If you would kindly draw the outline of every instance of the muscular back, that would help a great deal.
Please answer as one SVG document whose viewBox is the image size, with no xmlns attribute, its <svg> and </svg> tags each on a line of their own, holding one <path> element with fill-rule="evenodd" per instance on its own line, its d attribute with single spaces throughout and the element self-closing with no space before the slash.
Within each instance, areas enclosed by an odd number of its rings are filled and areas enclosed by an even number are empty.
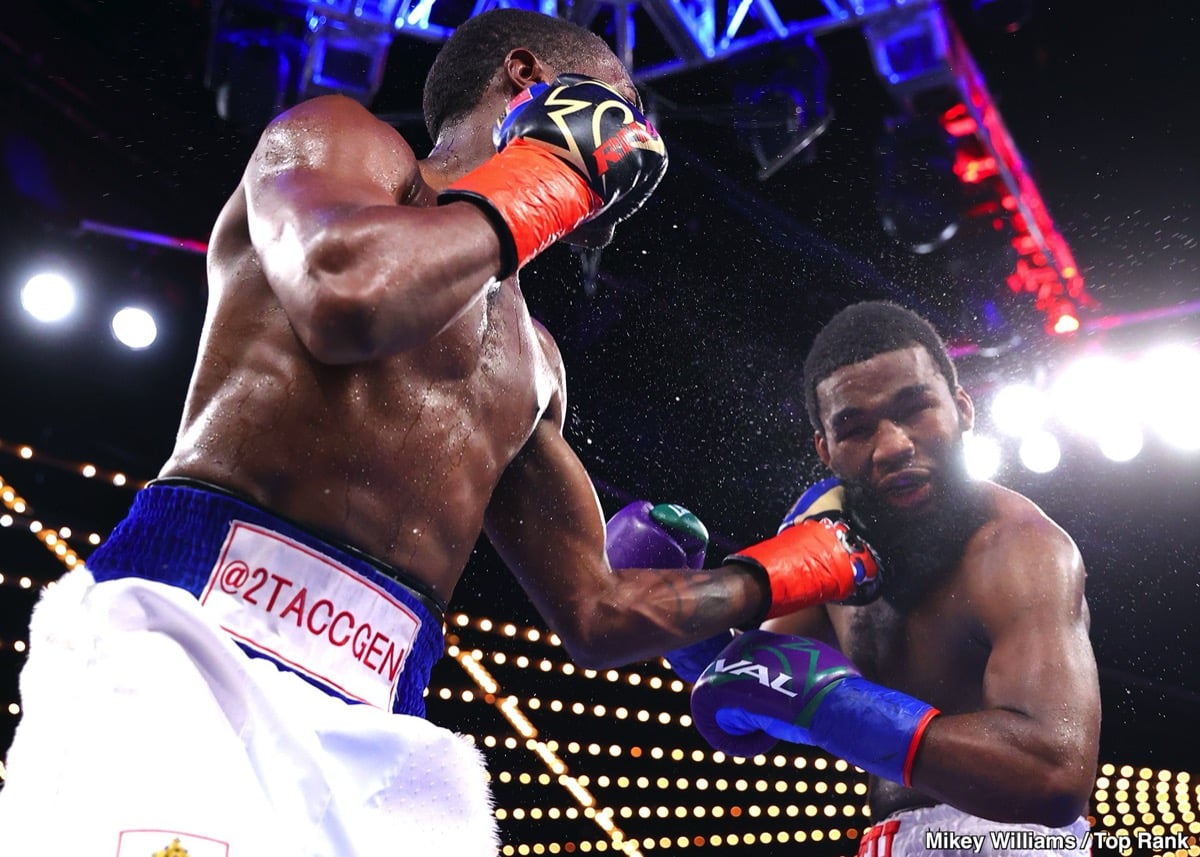
<svg viewBox="0 0 1200 857">
<path fill-rule="evenodd" d="M 161 474 L 201 478 L 243 494 L 277 512 L 411 572 L 447 599 L 477 539 L 493 488 L 551 403 L 559 401 L 559 358 L 548 336 L 531 321 L 515 280 L 492 285 L 439 331 L 423 341 L 360 360 L 319 360 L 307 346 L 302 316 L 306 288 L 317 289 L 321 284 L 273 282 L 272 254 L 292 226 L 255 213 L 247 195 L 256 192 L 252 169 L 222 211 L 211 238 L 208 264 L 210 300 L 203 335 L 175 449 Z M 303 165 L 307 181 L 328 171 L 328 188 L 359 180 L 369 185 L 370 206 L 399 207 L 429 208 L 434 198 L 409 151 L 393 130 L 339 102 L 333 109 L 351 114 L 336 117 L 361 150 Z M 334 209 L 305 193 L 316 218 Z M 359 163 L 397 163 L 364 176 Z M 267 220 L 257 228 L 269 237 L 252 241 L 254 216 Z M 362 282 L 364 293 L 380 284 Z M 406 243 L 398 225 L 396 243 Z"/>
</svg>

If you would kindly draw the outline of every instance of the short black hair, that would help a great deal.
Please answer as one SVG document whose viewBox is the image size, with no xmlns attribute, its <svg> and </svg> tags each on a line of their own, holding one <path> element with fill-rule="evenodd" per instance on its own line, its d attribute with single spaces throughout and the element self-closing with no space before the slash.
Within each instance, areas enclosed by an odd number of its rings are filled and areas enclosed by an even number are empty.
<svg viewBox="0 0 1200 857">
<path fill-rule="evenodd" d="M 943 339 L 929 321 L 912 310 L 890 301 L 865 301 L 843 308 L 823 326 L 814 339 L 804 363 L 804 378 L 807 413 L 814 428 L 819 431 L 823 429 L 817 398 L 817 385 L 842 367 L 865 361 L 880 354 L 916 346 L 922 346 L 933 359 L 953 392 L 958 386 L 958 375 Z"/>
<path fill-rule="evenodd" d="M 426 79 L 423 94 L 423 111 L 426 127 L 434 144 L 446 122 L 459 118 L 477 106 L 508 53 L 519 46 L 530 49 L 543 61 L 565 70 L 582 57 L 598 56 L 611 49 L 600 36 L 574 23 L 538 12 L 506 8 L 493 10 L 471 17 L 456 28 L 437 54 Z"/>
</svg>

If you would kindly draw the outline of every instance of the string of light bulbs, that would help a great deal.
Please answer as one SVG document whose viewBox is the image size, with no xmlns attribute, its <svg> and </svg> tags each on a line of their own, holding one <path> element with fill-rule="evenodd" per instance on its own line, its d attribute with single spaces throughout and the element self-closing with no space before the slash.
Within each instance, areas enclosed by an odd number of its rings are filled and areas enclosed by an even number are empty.
<svg viewBox="0 0 1200 857">
<path fill-rule="evenodd" d="M 495 706 L 514 730 L 517 736 L 486 736 L 480 739 L 485 746 L 523 747 L 541 762 L 546 772 L 535 777 L 538 784 L 562 786 L 577 805 L 560 811 L 562 816 L 590 818 L 604 833 L 606 838 L 569 843 L 527 843 L 503 846 L 503 855 L 620 851 L 630 857 L 658 849 L 831 841 L 857 838 L 858 828 L 751 832 L 670 837 L 629 837 L 618 826 L 613 819 L 662 815 L 670 809 L 628 806 L 599 808 L 590 787 L 613 788 L 700 789 L 701 778 L 663 778 L 572 775 L 559 754 L 613 755 L 612 746 L 543 740 L 524 710 L 539 711 L 544 703 L 539 698 L 502 694 L 496 679 L 483 664 L 484 652 L 453 645 L 446 650 L 481 692 L 483 701 Z M 1093 796 L 1093 826 L 1117 836 L 1182 833 L 1190 837 L 1190 848 L 1164 852 L 1175 857 L 1200 857 L 1200 785 L 1186 772 L 1101 764 Z M 70 526 L 46 526 L 15 486 L 0 476 L 0 527 L 22 527 L 36 537 L 68 571 L 82 561 L 70 542 L 76 533 Z M 556 673 L 588 681 L 620 682 L 676 693 L 685 692 L 682 682 L 636 671 L 579 669 L 568 661 L 492 651 L 486 656 L 493 664 Z M 620 749 L 616 756 L 754 766 L 850 770 L 846 762 L 799 756 L 758 756 L 748 760 L 695 750 L 629 747 Z M 29 446 L 0 441 L 0 452 L 120 487 L 138 488 L 148 484 L 117 471 L 48 456 Z M 713 791 L 787 792 L 824 794 L 831 790 L 848 801 L 861 796 L 860 784 L 773 780 L 761 778 L 713 782 Z M 456 612 L 447 617 L 448 626 L 556 648 L 562 644 L 556 635 L 543 630 Z M 763 807 L 705 807 L 710 817 L 799 817 L 800 804 L 768 804 Z M 808 818 L 856 817 L 866 810 L 859 802 L 840 806 L 807 804 L 802 813 Z M 28 576 L 0 573 L 0 585 L 29 589 L 54 584 Z M 603 717 L 611 715 L 607 708 L 571 703 L 570 712 Z M 498 807 L 497 818 L 533 815 L 534 808 Z M 552 699 L 544 704 L 550 710 L 568 711 L 567 703 Z M 104 538 L 92 532 L 85 538 L 94 547 Z M 17 640 L 11 648 L 22 653 L 27 644 Z M 674 719 L 685 729 L 690 723 L 681 716 Z M 643 717 L 640 711 L 625 714 L 637 720 Z M 0 762 L 0 782 L 7 773 Z M 449 700 L 446 687 L 438 695 Z M 13 702 L 9 714 L 20 712 Z M 496 776 L 512 778 L 511 771 Z"/>
<path fill-rule="evenodd" d="M 46 526 L 39 520 L 33 519 L 28 522 L 28 530 L 69 569 L 76 567 L 82 560 L 68 541 L 69 536 L 60 533 L 70 533 L 69 528 L 54 529 Z M 24 515 L 29 509 L 29 505 L 13 486 L 0 475 L 0 503 L 15 515 Z"/>
<path fill-rule="evenodd" d="M 463 667 L 466 673 L 492 700 L 498 710 L 527 741 L 527 746 L 557 777 L 560 784 L 585 808 L 591 810 L 590 817 L 609 837 L 614 845 L 631 857 L 640 857 L 640 852 L 633 841 L 627 840 L 622 830 L 613 823 L 611 811 L 604 809 L 597 810 L 594 796 L 569 773 L 565 763 L 545 743 L 536 740 L 536 730 L 521 710 L 519 699 L 513 696 L 500 697 L 498 684 L 477 659 L 451 645 L 446 652 Z M 64 536 L 36 521 L 32 521 L 28 529 L 69 569 L 75 568 L 82 561 Z M 85 478 L 91 478 L 102 472 L 92 464 L 76 464 L 38 454 L 28 445 L 12 445 L 0 440 L 0 448 L 25 460 L 35 459 L 74 472 Z M 0 502 L 13 513 L 24 515 L 29 509 L 29 503 L 0 476 Z M 105 472 L 104 476 L 115 485 L 124 486 L 129 482 L 123 473 Z"/>
<path fill-rule="evenodd" d="M 117 487 L 141 488 L 148 484 L 148 479 L 132 479 L 121 471 L 100 468 L 94 464 L 77 462 L 55 456 L 36 449 L 28 444 L 15 444 L 0 438 L 0 452 L 25 461 L 35 461 L 39 464 L 77 475 L 90 480 L 94 479 L 107 482 Z"/>
</svg>

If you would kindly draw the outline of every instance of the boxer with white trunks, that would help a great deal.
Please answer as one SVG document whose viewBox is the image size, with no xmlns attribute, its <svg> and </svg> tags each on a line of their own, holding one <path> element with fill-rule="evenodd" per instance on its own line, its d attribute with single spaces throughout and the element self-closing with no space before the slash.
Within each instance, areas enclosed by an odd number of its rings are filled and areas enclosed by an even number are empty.
<svg viewBox="0 0 1200 857">
<path fill-rule="evenodd" d="M 490 855 L 497 850 L 486 773 L 480 753 L 465 739 L 424 720 L 423 692 L 442 647 L 442 605 L 398 572 L 220 490 L 168 478 L 139 492 L 130 513 L 82 569 L 70 572 L 41 598 L 31 624 L 30 657 L 20 679 L 26 718 L 8 760 L 14 780 L 4 791 L 4 854 L 86 853 L 145 856 L 176 846 L 179 854 L 370 854 L 405 845 L 420 854 L 447 847 L 457 854 Z M 47 816 L 70 807 L 54 824 Z"/>
<path fill-rule="evenodd" d="M 761 561 L 696 572 L 674 556 L 669 567 L 612 568 L 605 555 L 605 520 L 591 480 L 562 433 L 566 408 L 562 358 L 551 336 L 529 313 L 517 272 L 554 242 L 599 246 L 647 201 L 667 168 L 666 146 L 644 114 L 628 72 L 598 35 L 542 13 L 502 9 L 473 16 L 441 48 L 426 81 L 423 106 L 434 149 L 420 160 L 404 137 L 349 98 L 325 95 L 296 105 L 269 123 L 211 234 L 208 255 L 208 309 L 174 451 L 110 540 L 42 599 L 33 619 L 29 657 L 21 678 L 23 707 L 0 796 L 0 853 L 34 857 L 175 852 L 240 857 L 447 852 L 462 857 L 495 853 L 496 835 L 477 754 L 452 733 L 421 720 L 421 694 L 441 645 L 439 608 L 450 600 L 479 538 L 485 534 L 575 662 L 596 669 L 635 662 L 852 591 L 859 585 L 848 556 L 824 530 L 792 528 Z M 817 546 L 812 563 L 781 556 Z M 642 508 L 640 524 L 659 526 Z"/>
</svg>

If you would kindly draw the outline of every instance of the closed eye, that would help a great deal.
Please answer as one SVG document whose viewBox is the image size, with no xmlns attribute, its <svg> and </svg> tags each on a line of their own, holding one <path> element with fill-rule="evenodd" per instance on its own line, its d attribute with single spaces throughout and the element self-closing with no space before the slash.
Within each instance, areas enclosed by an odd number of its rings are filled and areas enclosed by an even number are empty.
<svg viewBox="0 0 1200 857">
<path fill-rule="evenodd" d="M 867 425 L 863 423 L 851 423 L 838 426 L 835 432 L 835 436 L 839 441 L 861 439 L 866 438 L 869 434 L 869 429 Z"/>
<path fill-rule="evenodd" d="M 936 407 L 937 403 L 932 396 L 923 396 L 919 398 L 899 403 L 893 414 L 897 422 L 910 422 L 920 417 L 923 413 Z"/>
</svg>

